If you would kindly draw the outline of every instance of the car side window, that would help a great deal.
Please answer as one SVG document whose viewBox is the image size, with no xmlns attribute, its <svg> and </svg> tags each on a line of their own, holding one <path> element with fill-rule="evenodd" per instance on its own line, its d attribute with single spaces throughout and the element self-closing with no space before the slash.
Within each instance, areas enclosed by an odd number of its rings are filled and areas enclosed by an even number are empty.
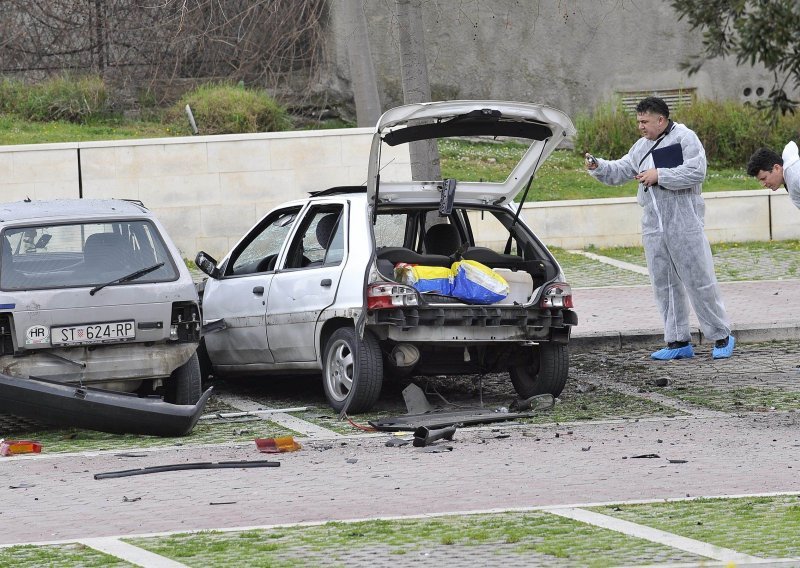
<svg viewBox="0 0 800 568">
<path fill-rule="evenodd" d="M 249 238 L 244 244 L 243 248 L 233 253 L 226 275 L 237 275 L 267 272 L 274 270 L 278 255 L 296 219 L 300 208 L 295 207 L 274 212 L 250 233 Z"/>
<path fill-rule="evenodd" d="M 335 204 L 327 204 L 313 207 L 306 214 L 300 228 L 296 234 L 287 255 L 285 266 L 287 269 L 337 265 L 344 259 L 344 224 L 342 220 L 343 205 Z"/>
</svg>

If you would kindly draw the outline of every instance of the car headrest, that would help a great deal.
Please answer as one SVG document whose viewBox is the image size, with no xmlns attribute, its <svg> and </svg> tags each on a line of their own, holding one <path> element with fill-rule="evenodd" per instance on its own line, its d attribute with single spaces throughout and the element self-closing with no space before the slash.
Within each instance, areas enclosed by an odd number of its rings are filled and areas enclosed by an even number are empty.
<svg viewBox="0 0 800 568">
<path fill-rule="evenodd" d="M 461 246 L 461 239 L 457 229 L 454 225 L 445 223 L 440 223 L 432 226 L 427 230 L 424 239 L 425 249 L 428 254 L 435 254 L 447 256 L 455 254 Z"/>
<path fill-rule="evenodd" d="M 316 239 L 323 248 L 327 249 L 330 245 L 339 216 L 339 213 L 330 213 L 319 219 L 316 228 Z"/>
</svg>

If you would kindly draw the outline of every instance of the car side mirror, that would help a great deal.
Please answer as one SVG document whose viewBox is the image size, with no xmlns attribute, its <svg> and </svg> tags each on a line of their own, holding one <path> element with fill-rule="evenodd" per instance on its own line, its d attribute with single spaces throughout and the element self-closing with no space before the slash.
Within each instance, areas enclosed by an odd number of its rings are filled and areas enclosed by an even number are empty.
<svg viewBox="0 0 800 568">
<path fill-rule="evenodd" d="M 212 257 L 203 251 L 201 251 L 196 255 L 195 262 L 196 266 L 203 272 L 210 277 L 215 279 L 219 278 L 219 271 L 217 267 L 217 261 Z"/>
</svg>

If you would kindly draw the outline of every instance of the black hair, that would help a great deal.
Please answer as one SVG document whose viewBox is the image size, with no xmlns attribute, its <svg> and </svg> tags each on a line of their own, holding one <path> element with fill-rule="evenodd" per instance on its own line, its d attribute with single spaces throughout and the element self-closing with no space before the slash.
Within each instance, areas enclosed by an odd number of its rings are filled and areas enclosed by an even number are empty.
<svg viewBox="0 0 800 568">
<path fill-rule="evenodd" d="M 651 113 L 663 116 L 669 119 L 669 108 L 667 104 L 663 99 L 656 97 L 646 97 L 638 103 L 635 110 L 637 114 Z"/>
<path fill-rule="evenodd" d="M 759 149 L 751 156 L 747 165 L 747 173 L 749 176 L 756 177 L 760 171 L 771 171 L 776 164 L 783 165 L 783 160 L 781 156 L 774 151 L 765 147 Z"/>
</svg>

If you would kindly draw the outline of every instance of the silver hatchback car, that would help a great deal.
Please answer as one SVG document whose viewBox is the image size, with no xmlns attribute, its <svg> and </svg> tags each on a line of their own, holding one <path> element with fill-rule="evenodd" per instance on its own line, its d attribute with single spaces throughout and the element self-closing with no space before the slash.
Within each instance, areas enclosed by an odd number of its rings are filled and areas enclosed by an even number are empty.
<svg viewBox="0 0 800 568">
<path fill-rule="evenodd" d="M 577 322 L 570 289 L 555 258 L 522 219 L 515 197 L 529 188 L 538 167 L 566 136 L 575 132 L 570 119 L 560 111 L 539 105 L 496 101 L 453 101 L 402 106 L 382 115 L 374 136 L 366 187 L 337 187 L 313 194 L 310 198 L 287 203 L 267 213 L 219 263 L 202 251 L 195 262 L 209 276 L 202 290 L 204 336 L 200 349 L 215 375 L 321 373 L 326 396 L 332 408 L 354 413 L 369 410 L 379 396 L 384 376 L 432 375 L 507 371 L 520 397 L 561 392 L 567 379 L 569 331 Z M 381 181 L 381 148 L 430 139 L 478 136 L 526 141 L 521 157 L 505 180 L 493 182 L 453 180 Z M 489 299 L 457 293 L 458 268 L 466 263 L 475 266 L 493 282 L 502 282 L 501 293 Z"/>
<path fill-rule="evenodd" d="M 201 379 L 196 351 L 200 335 L 199 305 L 195 286 L 179 252 L 153 214 L 140 203 L 117 200 L 78 200 L 29 201 L 0 204 L 0 373 L 10 378 L 31 378 L 140 394 L 163 393 L 166 402 L 185 405 L 196 403 L 201 395 Z"/>
</svg>

